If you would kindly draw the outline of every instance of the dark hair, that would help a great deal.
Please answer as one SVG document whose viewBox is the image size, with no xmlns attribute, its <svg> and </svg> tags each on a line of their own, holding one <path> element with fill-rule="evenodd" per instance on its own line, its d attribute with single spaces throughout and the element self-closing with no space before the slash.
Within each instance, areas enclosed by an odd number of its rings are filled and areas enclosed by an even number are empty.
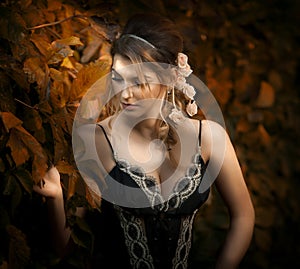
<svg viewBox="0 0 300 269">
<path fill-rule="evenodd" d="M 161 62 L 175 65 L 178 53 L 183 50 L 183 39 L 174 22 L 167 18 L 159 15 L 146 13 L 147 14 L 137 14 L 130 18 L 126 24 L 120 37 L 121 38 L 116 39 L 112 47 L 112 55 L 119 54 L 124 57 L 128 58 L 133 62 Z M 130 34 L 144 39 L 153 45 L 155 49 L 145 42 L 131 37 Z"/>
</svg>

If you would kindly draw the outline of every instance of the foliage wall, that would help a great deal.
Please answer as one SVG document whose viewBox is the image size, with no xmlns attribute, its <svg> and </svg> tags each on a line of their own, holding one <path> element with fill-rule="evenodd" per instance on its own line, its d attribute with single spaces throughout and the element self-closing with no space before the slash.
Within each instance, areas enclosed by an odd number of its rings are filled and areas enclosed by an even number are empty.
<svg viewBox="0 0 300 269">
<path fill-rule="evenodd" d="M 161 0 L 109 1 L 82 0 L 78 1 L 43 0 L 29 0 L 11 1 L 7 0 L 0 3 L 0 153 L 0 268 L 83 268 L 93 245 L 93 237 L 88 224 L 74 215 L 74 207 L 84 204 L 95 211 L 91 196 L 80 177 L 73 159 L 71 142 L 72 122 L 81 98 L 94 82 L 109 71 L 111 43 L 126 20 L 132 14 L 146 10 L 158 12 L 173 19 L 185 37 L 185 51 L 188 55 L 195 74 L 207 84 L 222 108 L 228 130 L 236 149 L 256 210 L 256 225 L 252 244 L 240 268 L 285 268 L 297 262 L 300 252 L 298 244 L 299 234 L 299 151 L 296 145 L 299 135 L 299 93 L 296 86 L 299 82 L 298 20 L 299 4 L 293 0 L 283 1 L 234 0 L 228 1 L 165 1 Z M 54 255 L 50 242 L 45 199 L 32 192 L 32 184 L 39 184 L 49 164 L 55 164 L 61 173 L 69 221 L 74 230 L 72 237 L 78 247 L 69 258 L 62 262 Z M 193 268 L 212 266 L 214 257 L 228 227 L 228 217 L 217 193 L 213 191 L 212 199 L 196 216 L 193 257 Z"/>
</svg>

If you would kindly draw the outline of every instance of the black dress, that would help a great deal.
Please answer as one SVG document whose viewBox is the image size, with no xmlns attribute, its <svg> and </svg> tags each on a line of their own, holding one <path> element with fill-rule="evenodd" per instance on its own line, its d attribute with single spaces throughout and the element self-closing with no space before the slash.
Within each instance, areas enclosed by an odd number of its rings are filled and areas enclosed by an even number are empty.
<svg viewBox="0 0 300 269">
<path fill-rule="evenodd" d="M 203 193 L 198 192 L 206 167 L 200 153 L 195 154 L 193 161 L 187 172 L 185 177 L 179 180 L 175 187 L 175 194 L 171 195 L 169 199 L 161 203 L 156 202 L 161 198 L 155 181 L 150 177 L 146 176 L 138 167 L 132 167 L 127 161 L 118 159 L 107 136 L 103 127 L 99 125 L 102 129 L 114 155 L 116 164 L 109 174 L 106 181 L 108 187 L 105 191 L 111 191 L 109 187 L 112 180 L 116 180 L 123 185 L 129 186 L 140 189 L 143 197 L 149 202 L 149 206 L 141 208 L 115 205 L 112 201 L 102 200 L 101 207 L 101 212 L 98 221 L 93 220 L 98 245 L 94 247 L 99 251 L 94 255 L 93 268 L 119 268 L 150 269 L 167 269 L 188 268 L 188 262 L 192 239 L 192 227 L 195 215 L 200 206 L 207 200 L 209 193 L 209 189 Z M 130 200 L 129 194 L 123 191 L 114 189 L 113 193 L 108 194 L 111 196 L 125 197 Z M 201 139 L 201 123 L 200 121 L 199 138 L 199 148 Z"/>
</svg>

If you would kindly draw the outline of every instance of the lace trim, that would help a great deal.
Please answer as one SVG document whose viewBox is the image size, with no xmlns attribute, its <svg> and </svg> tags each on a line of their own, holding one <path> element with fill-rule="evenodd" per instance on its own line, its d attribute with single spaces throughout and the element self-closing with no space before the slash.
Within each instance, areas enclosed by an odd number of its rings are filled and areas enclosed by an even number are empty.
<svg viewBox="0 0 300 269">
<path fill-rule="evenodd" d="M 148 198 L 152 209 L 156 208 L 161 211 L 167 211 L 171 208 L 177 208 L 194 192 L 201 182 L 202 178 L 202 159 L 200 153 L 196 153 L 193 160 L 192 164 L 187 170 L 186 175 L 177 182 L 173 189 L 173 192 L 165 202 L 161 194 L 159 185 L 156 181 L 152 176 L 148 176 L 141 167 L 132 165 L 127 161 L 123 159 L 118 158 L 117 154 L 114 154 L 114 158 L 120 169 L 131 177 L 144 192 Z"/>
<path fill-rule="evenodd" d="M 116 211 L 120 219 L 121 226 L 123 230 L 125 238 L 125 242 L 130 258 L 130 263 L 133 269 L 141 269 L 139 268 L 148 269 L 154 269 L 153 259 L 150 253 L 147 243 L 147 239 L 143 231 L 144 231 L 143 227 L 143 223 L 141 219 L 123 210 L 119 207 L 115 206 Z"/>
<path fill-rule="evenodd" d="M 198 210 L 199 209 L 196 209 L 191 216 L 189 216 L 185 217 L 183 221 L 182 220 L 180 235 L 179 239 L 178 239 L 176 251 L 175 255 L 172 261 L 173 267 L 175 269 L 182 269 L 187 268 L 188 264 L 188 259 L 191 246 L 192 242 L 191 243 L 192 235 L 192 229 L 194 218 Z"/>
</svg>

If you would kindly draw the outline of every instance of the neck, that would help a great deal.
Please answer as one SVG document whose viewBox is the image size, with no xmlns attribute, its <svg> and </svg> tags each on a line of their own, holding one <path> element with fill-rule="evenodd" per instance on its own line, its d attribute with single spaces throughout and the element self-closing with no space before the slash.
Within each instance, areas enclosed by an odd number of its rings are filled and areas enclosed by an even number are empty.
<svg viewBox="0 0 300 269">
<path fill-rule="evenodd" d="M 133 128 L 134 133 L 141 136 L 146 139 L 149 140 L 157 139 L 158 137 L 158 127 L 160 120 L 156 119 L 148 119 L 140 122 Z"/>
</svg>

